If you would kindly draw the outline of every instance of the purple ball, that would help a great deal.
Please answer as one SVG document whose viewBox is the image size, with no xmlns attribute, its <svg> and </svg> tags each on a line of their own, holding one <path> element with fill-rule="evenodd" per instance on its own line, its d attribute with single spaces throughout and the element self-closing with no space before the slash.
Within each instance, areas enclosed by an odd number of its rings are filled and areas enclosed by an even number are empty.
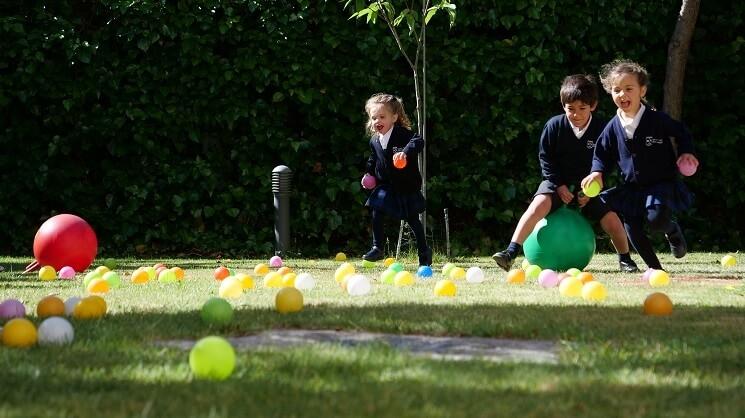
<svg viewBox="0 0 745 418">
<path fill-rule="evenodd" d="M 269 263 L 270 267 L 276 268 L 281 267 L 283 263 L 281 257 L 277 256 L 274 256 L 270 258 Z"/>
<path fill-rule="evenodd" d="M 362 179 L 361 183 L 364 188 L 370 190 L 375 188 L 377 183 L 377 182 L 375 177 L 368 174 L 365 174 Z"/>
<path fill-rule="evenodd" d="M 58 275 L 60 279 L 72 279 L 75 277 L 76 273 L 74 269 L 72 267 L 68 266 L 64 266 L 59 270 Z"/>
<path fill-rule="evenodd" d="M 692 176 L 697 170 L 697 166 L 692 163 L 686 160 L 684 160 L 677 164 L 680 172 L 683 176 Z"/>
<path fill-rule="evenodd" d="M 538 281 L 541 286 L 545 288 L 556 287 L 560 281 L 558 273 L 554 271 L 549 269 L 545 269 L 539 274 Z"/>
<path fill-rule="evenodd" d="M 643 273 L 642 278 L 643 281 L 648 281 L 651 275 L 655 270 L 656 269 L 649 268 Z"/>
<path fill-rule="evenodd" d="M 26 312 L 25 305 L 24 307 L 23 303 L 15 299 L 8 299 L 0 303 L 0 319 L 8 320 L 14 318 L 21 318 L 25 316 Z"/>
</svg>

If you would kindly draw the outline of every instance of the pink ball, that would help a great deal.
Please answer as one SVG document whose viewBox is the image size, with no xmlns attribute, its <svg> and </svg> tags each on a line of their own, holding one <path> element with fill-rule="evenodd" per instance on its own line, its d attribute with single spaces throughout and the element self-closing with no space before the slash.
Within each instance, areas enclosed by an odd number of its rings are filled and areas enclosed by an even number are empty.
<svg viewBox="0 0 745 418">
<path fill-rule="evenodd" d="M 362 179 L 361 183 L 364 188 L 370 190 L 375 188 L 377 184 L 376 178 L 375 177 L 368 174 L 365 174 Z"/>
<path fill-rule="evenodd" d="M 649 268 L 643 273 L 642 278 L 643 281 L 647 282 L 652 273 L 656 270 L 655 269 Z"/>
<path fill-rule="evenodd" d="M 76 272 L 72 267 L 68 266 L 64 266 L 59 270 L 58 274 L 59 278 L 64 279 L 72 279 L 76 276 Z"/>
<path fill-rule="evenodd" d="M 25 316 L 26 312 L 25 307 L 22 302 L 15 299 L 8 299 L 0 303 L 0 319 L 4 319 L 6 320 L 14 318 L 21 318 Z"/>
<path fill-rule="evenodd" d="M 276 268 L 281 267 L 283 263 L 281 257 L 278 256 L 274 256 L 270 258 L 269 263 L 270 267 L 272 267 Z"/>
<path fill-rule="evenodd" d="M 687 160 L 684 160 L 677 164 L 680 172 L 683 176 L 691 176 L 696 173 L 697 169 L 696 165 Z"/>
<path fill-rule="evenodd" d="M 545 269 L 539 274 L 538 281 L 541 286 L 545 288 L 556 287 L 560 281 L 558 273 L 554 271 L 549 269 Z"/>
</svg>

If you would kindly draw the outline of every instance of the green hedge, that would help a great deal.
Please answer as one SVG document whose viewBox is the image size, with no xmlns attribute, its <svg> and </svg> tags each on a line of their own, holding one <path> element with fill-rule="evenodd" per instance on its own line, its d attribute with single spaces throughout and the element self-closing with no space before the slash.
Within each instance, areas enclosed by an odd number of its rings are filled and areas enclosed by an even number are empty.
<svg viewBox="0 0 745 418">
<path fill-rule="evenodd" d="M 368 95 L 383 90 L 403 95 L 413 117 L 413 87 L 409 72 L 386 29 L 352 21 L 337 1 L 82 1 L 63 0 L 44 6 L 0 6 L 0 150 L 0 252 L 27 253 L 38 225 L 54 213 L 72 212 L 85 217 L 96 229 L 103 252 L 120 254 L 267 255 L 274 247 L 271 169 L 282 163 L 294 170 L 292 250 L 307 255 L 326 255 L 337 250 L 360 251 L 370 243 L 369 221 L 359 183 L 367 153 L 363 105 Z M 448 32 L 444 16 L 435 17 L 428 32 L 429 209 L 431 233 L 441 249 L 443 233 L 442 209 L 449 208 L 455 252 L 486 254 L 505 243 L 538 182 L 537 139 L 545 119 L 561 111 L 557 95 L 560 80 L 568 73 L 593 72 L 615 56 L 627 56 L 643 62 L 652 73 L 651 100 L 660 106 L 667 45 L 679 6 L 677 1 L 616 2 L 492 1 L 472 0 L 458 4 L 457 26 Z M 736 209 L 745 203 L 745 173 L 740 168 L 743 104 L 733 93 L 742 91 L 742 5 L 720 0 L 703 4 L 688 66 L 684 118 L 695 134 L 702 161 L 701 172 L 689 182 L 699 197 L 696 209 L 683 217 L 694 247 L 705 250 L 740 247 L 745 217 Z M 604 95 L 598 112 L 612 115 L 612 102 Z"/>
</svg>

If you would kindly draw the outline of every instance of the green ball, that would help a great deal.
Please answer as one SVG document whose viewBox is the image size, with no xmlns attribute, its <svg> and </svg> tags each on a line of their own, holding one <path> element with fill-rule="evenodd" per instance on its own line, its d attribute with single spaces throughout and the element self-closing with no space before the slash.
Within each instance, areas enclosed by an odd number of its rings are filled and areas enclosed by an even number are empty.
<svg viewBox="0 0 745 418">
<path fill-rule="evenodd" d="M 115 270 L 118 265 L 118 263 L 116 259 L 112 258 L 108 258 L 104 260 L 103 265 L 110 269 L 111 270 Z"/>
<path fill-rule="evenodd" d="M 165 270 L 161 272 L 161 273 L 158 277 L 158 281 L 164 283 L 174 283 L 178 281 L 178 280 L 174 272 L 170 270 Z"/>
<path fill-rule="evenodd" d="M 536 265 L 529 265 L 525 272 L 527 277 L 533 279 L 537 279 L 540 274 L 542 270 L 540 266 Z"/>
<path fill-rule="evenodd" d="M 363 268 L 374 268 L 376 265 L 376 263 L 372 261 L 367 260 L 363 260 L 362 263 Z"/>
<path fill-rule="evenodd" d="M 223 338 L 216 336 L 208 336 L 198 341 L 191 350 L 189 356 L 189 363 L 191 370 L 195 377 L 199 379 L 218 380 L 223 380 L 229 377 L 234 370 L 236 361 L 235 352 L 231 344 Z"/>
<path fill-rule="evenodd" d="M 216 297 L 213 297 L 206 301 L 202 308 L 201 313 L 202 320 L 209 325 L 224 326 L 230 323 L 233 318 L 233 309 L 229 302 L 224 299 Z"/>
<path fill-rule="evenodd" d="M 398 262 L 393 262 L 389 267 L 389 269 L 394 271 L 397 272 L 403 271 L 403 266 L 402 264 Z"/>
<path fill-rule="evenodd" d="M 145 267 L 144 269 L 147 273 L 149 277 L 149 280 L 154 280 L 156 277 L 157 272 L 155 268 L 153 267 Z"/>
<path fill-rule="evenodd" d="M 121 285 L 121 279 L 119 275 L 115 272 L 111 271 L 109 271 L 102 276 L 102 278 L 108 282 L 110 288 L 115 289 L 115 288 L 119 288 Z"/>
<path fill-rule="evenodd" d="M 447 263 L 443 266 L 442 271 L 442 275 L 445 277 L 449 277 L 450 270 L 457 266 L 456 265 L 452 263 Z"/>
<path fill-rule="evenodd" d="M 389 269 L 385 270 L 381 275 L 381 278 L 384 284 L 392 284 L 394 283 L 394 279 L 396 275 L 398 272 L 389 268 Z"/>
<path fill-rule="evenodd" d="M 566 269 L 566 273 L 571 275 L 572 276 L 576 277 L 580 272 L 581 274 L 581 270 L 580 270 L 576 268 L 571 268 L 567 270 Z"/>
<path fill-rule="evenodd" d="M 83 284 L 87 289 L 88 284 L 94 279 L 99 278 L 101 277 L 100 273 L 99 273 L 95 271 L 91 271 L 84 276 Z"/>
<path fill-rule="evenodd" d="M 588 265 L 595 251 L 595 235 L 593 230 L 586 219 L 576 210 L 563 206 L 537 223 L 534 229 L 523 244 L 523 250 L 526 257 L 531 264 L 539 265 L 544 269 L 550 269 L 558 271 L 566 270 L 573 267 L 582 270 Z"/>
</svg>

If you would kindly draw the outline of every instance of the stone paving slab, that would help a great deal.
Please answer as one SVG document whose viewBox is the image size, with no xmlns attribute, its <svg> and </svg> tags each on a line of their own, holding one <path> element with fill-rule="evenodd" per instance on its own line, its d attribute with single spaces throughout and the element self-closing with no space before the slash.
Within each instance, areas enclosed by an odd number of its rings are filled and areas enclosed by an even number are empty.
<svg viewBox="0 0 745 418">
<path fill-rule="evenodd" d="M 448 360 L 463 360 L 480 359 L 497 362 L 524 362 L 553 364 L 558 362 L 558 346 L 554 341 L 536 340 L 521 340 L 468 337 L 437 337 L 421 335 L 406 335 L 328 330 L 270 330 L 255 335 L 227 338 L 237 350 L 248 350 L 262 348 L 282 348 L 310 344 L 336 344 L 353 347 L 371 344 L 386 344 L 394 348 L 404 350 L 416 355 Z M 196 341 L 191 340 L 158 341 L 160 346 L 176 347 L 189 351 Z"/>
</svg>

